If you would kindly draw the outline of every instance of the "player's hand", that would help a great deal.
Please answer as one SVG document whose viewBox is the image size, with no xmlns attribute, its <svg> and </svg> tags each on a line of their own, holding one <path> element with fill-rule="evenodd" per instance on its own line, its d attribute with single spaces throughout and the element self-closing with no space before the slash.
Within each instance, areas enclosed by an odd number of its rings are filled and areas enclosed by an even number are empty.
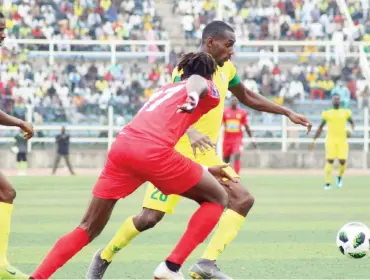
<svg viewBox="0 0 370 280">
<path fill-rule="evenodd" d="M 347 137 L 350 138 L 352 134 L 353 130 L 354 132 L 355 127 L 354 126 L 350 126 L 352 127 L 348 130 L 347 131 Z"/>
<path fill-rule="evenodd" d="M 177 113 L 189 113 L 193 112 L 197 105 L 197 101 L 191 96 L 188 96 L 184 104 L 180 106 L 179 104 L 178 108 Z"/>
<path fill-rule="evenodd" d="M 191 146 L 193 150 L 194 157 L 196 157 L 197 148 L 203 154 L 205 154 L 205 150 L 209 150 L 209 148 L 216 149 L 216 146 L 207 135 L 204 135 L 200 133 L 195 129 L 191 127 L 191 128 L 188 129 L 187 134 L 189 138 Z"/>
<path fill-rule="evenodd" d="M 222 179 L 226 179 L 231 181 L 235 183 L 239 183 L 241 179 L 232 177 L 223 169 L 228 167 L 230 166 L 227 164 L 223 165 L 219 165 L 213 166 L 208 168 L 208 171 L 220 182 L 222 182 Z"/>
<path fill-rule="evenodd" d="M 22 122 L 19 127 L 20 127 L 21 130 L 25 133 L 24 138 L 28 140 L 28 139 L 32 138 L 34 134 L 34 130 L 32 124 L 31 124 L 27 122 Z"/>
<path fill-rule="evenodd" d="M 286 116 L 294 123 L 297 124 L 299 124 L 306 127 L 307 129 L 307 133 L 308 135 L 311 130 L 312 126 L 312 123 L 304 116 L 296 113 L 292 111 Z"/>
</svg>

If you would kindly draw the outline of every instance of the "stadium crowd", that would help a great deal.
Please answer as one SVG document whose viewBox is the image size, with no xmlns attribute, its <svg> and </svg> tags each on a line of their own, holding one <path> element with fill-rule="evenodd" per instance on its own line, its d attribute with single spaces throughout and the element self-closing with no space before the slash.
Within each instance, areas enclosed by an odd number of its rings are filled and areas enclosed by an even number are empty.
<svg viewBox="0 0 370 280">
<path fill-rule="evenodd" d="M 6 26 L 9 34 L 9 38 L 27 39 L 31 38 L 42 39 L 48 39 L 52 38 L 65 40 L 72 39 L 121 40 L 158 39 L 168 39 L 168 35 L 163 28 L 161 19 L 156 13 L 154 0 L 126 0 L 122 1 L 114 0 L 55 0 L 51 1 L 39 0 L 4 0 L 1 9 L 4 13 L 6 18 Z"/>
<path fill-rule="evenodd" d="M 348 60 L 346 64 L 342 67 L 333 60 L 329 63 L 321 62 L 309 64 L 305 61 L 291 67 L 282 67 L 277 64 L 273 64 L 272 60 L 263 56 L 257 64 L 250 64 L 246 66 L 243 73 L 244 83 L 251 89 L 267 97 L 271 97 L 277 103 L 293 104 L 296 100 L 315 99 L 329 99 L 335 93 L 341 95 L 347 106 L 351 100 L 357 100 L 359 109 L 364 105 L 368 106 L 370 95 L 370 90 L 362 73 L 358 62 L 353 60 Z"/>
<path fill-rule="evenodd" d="M 236 32 L 236 37 L 240 40 L 311 40 L 326 39 L 330 40 L 337 35 L 336 32 L 344 32 L 346 36 L 352 36 L 354 40 L 370 40 L 370 24 L 369 7 L 370 5 L 368 0 L 346 0 L 351 15 L 357 28 L 354 35 L 352 30 L 344 27 L 344 19 L 339 10 L 336 0 L 323 0 L 321 1 L 311 0 L 223 0 L 223 19 L 232 24 Z M 205 25 L 216 18 L 217 12 L 217 1 L 209 0 L 174 0 L 174 11 L 183 17 L 182 22 L 185 38 L 200 40 L 201 34 Z"/>
<path fill-rule="evenodd" d="M 26 62 L 18 63 L 14 61 L 1 65 L 2 78 L 0 82 L 1 106 L 5 112 L 11 113 L 20 118 L 25 118 L 27 104 L 32 105 L 37 113 L 37 118 L 46 122 L 74 122 L 93 121 L 106 120 L 108 106 L 112 105 L 116 114 L 120 116 L 132 117 L 152 93 L 153 89 L 168 83 L 171 78 L 172 66 L 168 65 L 160 66 L 153 64 L 151 70 L 147 72 L 136 64 L 126 67 L 121 64 L 112 65 L 108 63 L 79 60 L 67 63 L 59 63 L 54 66 L 45 67 L 46 63 L 35 63 Z M 120 123 L 125 121 L 121 119 Z"/>
<path fill-rule="evenodd" d="M 37 120 L 47 122 L 62 122 L 105 121 L 108 106 L 112 105 L 117 116 L 125 116 L 116 119 L 120 124 L 131 118 L 156 88 L 170 82 L 171 72 L 181 54 L 171 51 L 170 60 L 168 65 L 154 64 L 145 67 L 131 62 L 112 65 L 106 62 L 80 58 L 69 62 L 57 60 L 54 65 L 49 65 L 47 61 L 41 58 L 29 59 L 27 49 L 16 48 L 10 44 L 6 58 L 0 67 L 1 75 L 0 85 L 1 107 L 5 111 L 24 119 L 28 103 L 34 107 Z M 53 1 L 35 0 L 4 0 L 1 8 L 6 14 L 9 37 L 24 38 L 95 39 L 105 40 L 114 39 L 144 39 L 148 36 L 157 39 L 167 39 L 168 34 L 163 30 L 161 19 L 156 13 L 153 0 L 98 0 L 57 0 Z M 370 91 L 366 86 L 358 62 L 341 55 L 328 63 L 317 60 L 309 60 L 306 55 L 317 51 L 317 47 L 305 47 L 302 51 L 300 63 L 295 65 L 280 65 L 274 64 L 271 56 L 261 51 L 258 63 L 238 64 L 238 71 L 249 88 L 279 103 L 294 104 L 297 100 L 314 99 L 328 99 L 332 93 L 340 93 L 347 100 L 357 100 L 359 108 L 369 103 Z M 309 0 L 287 0 L 283 1 L 267 0 L 234 1 L 224 0 L 226 20 L 234 25 L 238 39 L 248 38 L 252 40 L 277 39 L 298 40 L 310 38 L 330 39 L 337 29 L 342 27 L 343 20 L 334 1 L 324 0 L 317 4 Z M 216 4 L 210 0 L 175 0 L 174 5 L 174 12 L 183 15 L 183 24 L 186 38 L 200 38 L 202 27 L 216 16 Z M 355 39 L 370 40 L 370 18 L 364 11 L 366 1 L 354 1 L 349 1 L 350 11 L 360 31 Z"/>
</svg>

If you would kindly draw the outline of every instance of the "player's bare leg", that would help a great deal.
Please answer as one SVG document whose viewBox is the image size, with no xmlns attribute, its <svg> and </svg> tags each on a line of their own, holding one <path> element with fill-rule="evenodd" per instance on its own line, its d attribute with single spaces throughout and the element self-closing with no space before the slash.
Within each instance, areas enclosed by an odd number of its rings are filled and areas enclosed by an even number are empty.
<svg viewBox="0 0 370 280">
<path fill-rule="evenodd" d="M 331 175 L 332 175 L 334 159 L 327 159 L 325 166 L 325 184 L 324 189 L 326 190 L 330 190 L 331 188 Z"/>
<path fill-rule="evenodd" d="M 103 199 L 93 196 L 93 197 L 81 222 L 78 227 L 71 232 L 65 235 L 59 239 L 43 261 L 32 275 L 32 279 L 48 279 L 55 271 L 61 267 L 78 252 L 98 236 L 104 228 L 110 217 L 117 200 L 109 199 Z"/>
<path fill-rule="evenodd" d="M 180 195 L 198 202 L 200 204 L 200 208 L 194 213 L 190 220 L 186 231 L 166 261 L 161 263 L 154 272 L 155 279 L 183 279 L 180 269 L 183 263 L 195 248 L 206 239 L 218 222 L 222 214 L 223 210 L 227 205 L 228 197 L 225 191 L 211 174 L 207 172 L 204 172 L 201 181 L 194 187 Z"/>
<path fill-rule="evenodd" d="M 223 160 L 225 163 L 230 163 L 230 156 L 226 157 L 224 157 Z"/>
<path fill-rule="evenodd" d="M 190 276 L 195 279 L 232 279 L 220 270 L 216 264 L 216 260 L 219 254 L 223 252 L 226 247 L 237 235 L 241 226 L 254 203 L 254 198 L 245 187 L 243 187 L 241 183 L 235 183 L 230 181 L 226 181 L 224 186 L 228 194 L 229 199 L 228 208 L 221 218 L 217 229 L 201 259 L 190 268 L 189 273 Z"/>
<path fill-rule="evenodd" d="M 346 160 L 342 159 L 340 159 L 339 162 L 339 171 L 337 179 L 337 188 L 341 188 L 343 185 L 343 178 L 342 178 L 346 168 Z"/>
<path fill-rule="evenodd" d="M 19 279 L 21 278 L 26 279 L 29 277 L 10 265 L 7 260 L 8 239 L 10 231 L 11 219 L 11 214 L 13 207 L 13 202 L 16 196 L 16 191 L 2 173 L 0 172 L 0 228 L 0 279 Z"/>
<path fill-rule="evenodd" d="M 123 248 L 128 245 L 129 242 L 140 233 L 147 230 L 152 228 L 161 221 L 165 214 L 165 212 L 144 207 L 141 212 L 137 215 L 133 217 L 128 218 L 118 231 L 120 232 L 124 232 L 128 237 L 122 240 L 121 235 L 118 235 L 119 240 L 116 240 L 116 236 L 108 245 L 107 248 L 109 248 L 109 254 L 117 253 Z M 108 267 L 112 263 L 112 258 L 104 255 L 104 249 L 99 249 L 94 255 L 86 276 L 87 279 L 102 279 Z"/>
<path fill-rule="evenodd" d="M 240 160 L 241 156 L 240 154 L 235 154 L 233 155 L 234 161 L 233 160 L 234 168 L 234 169 L 237 174 L 240 174 L 241 164 Z"/>
</svg>

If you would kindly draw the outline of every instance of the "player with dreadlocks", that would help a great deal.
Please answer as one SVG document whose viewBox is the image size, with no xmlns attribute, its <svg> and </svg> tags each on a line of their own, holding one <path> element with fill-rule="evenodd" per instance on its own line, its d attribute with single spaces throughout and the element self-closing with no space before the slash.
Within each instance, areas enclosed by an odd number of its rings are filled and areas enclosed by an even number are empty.
<svg viewBox="0 0 370 280">
<path fill-rule="evenodd" d="M 16 191 L 2 173 L 0 171 L 0 279 L 13 279 L 28 278 L 28 277 L 9 264 L 7 258 L 7 253 L 11 221 L 11 216 L 13 208 L 13 202 L 16 196 Z M 0 110 L 0 125 L 18 127 L 25 133 L 24 137 L 29 140 L 34 134 L 32 125 L 17 118 L 11 116 Z M 0 47 L 6 37 L 5 32 L 6 27 L 4 15 L 0 12 Z"/>
<path fill-rule="evenodd" d="M 241 81 L 233 64 L 230 59 L 234 54 L 234 46 L 236 39 L 233 28 L 223 21 L 212 21 L 206 25 L 202 33 L 200 51 L 210 54 L 215 60 L 217 64 L 217 70 L 212 78 L 220 96 L 220 102 L 218 106 L 210 111 L 186 131 L 185 135 L 177 143 L 175 149 L 184 156 L 200 164 L 208 167 L 218 165 L 225 164 L 215 150 L 215 144 L 218 138 L 223 116 L 225 98 L 229 90 L 243 104 L 255 110 L 278 114 L 285 115 L 294 123 L 304 125 L 310 130 L 311 124 L 307 118 L 272 102 L 261 95 L 248 90 Z M 218 257 L 236 237 L 254 203 L 254 197 L 240 181 L 234 183 L 231 179 L 223 183 L 229 198 L 228 207 L 224 213 L 216 230 L 207 247 L 199 260 L 189 269 L 189 275 L 195 279 L 230 279 L 228 275 L 219 269 L 216 263 Z M 133 216 L 126 218 L 115 235 L 106 247 L 97 251 L 92 261 L 87 274 L 88 279 L 101 279 L 117 253 L 133 241 L 136 237 L 157 225 L 166 214 L 172 214 L 181 197 L 176 195 L 167 196 L 159 191 L 156 185 L 149 183 L 145 194 L 141 212 Z M 172 79 L 175 83 L 180 80 L 184 70 L 176 67 L 172 74 Z M 232 178 L 239 178 L 239 176 L 230 166 L 224 169 Z M 182 182 L 174 182 L 174 186 Z"/>
<path fill-rule="evenodd" d="M 134 119 L 119 132 L 109 152 L 105 166 L 93 190 L 93 197 L 79 226 L 71 232 L 59 239 L 42 263 L 31 276 L 35 279 L 47 279 L 79 251 L 99 235 L 108 221 L 117 200 L 127 197 L 146 181 L 152 182 L 164 194 L 176 194 L 193 200 L 199 203 L 200 207 L 191 218 L 186 231 L 173 251 L 166 260 L 160 264 L 154 272 L 154 277 L 162 279 L 181 279 L 183 274 L 178 270 L 174 272 L 174 267 L 179 268 L 191 253 L 209 234 L 218 222 L 221 215 L 227 203 L 227 194 L 219 182 L 224 179 L 238 181 L 230 177 L 223 169 L 227 166 L 223 165 L 206 168 L 192 161 L 174 150 L 175 145 L 188 128 L 202 116 L 219 104 L 219 94 L 211 79 L 216 70 L 216 63 L 210 54 L 204 53 L 188 53 L 182 57 L 178 67 L 183 71 L 180 82 L 170 84 L 159 89 L 142 108 Z"/>
</svg>

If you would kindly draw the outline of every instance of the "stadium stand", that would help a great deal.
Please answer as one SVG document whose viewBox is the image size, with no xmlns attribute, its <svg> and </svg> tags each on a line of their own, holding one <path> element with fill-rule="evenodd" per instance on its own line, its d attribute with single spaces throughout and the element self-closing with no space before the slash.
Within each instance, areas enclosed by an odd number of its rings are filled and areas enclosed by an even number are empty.
<svg viewBox="0 0 370 280">
<path fill-rule="evenodd" d="M 81 58 L 70 60 L 59 60 L 51 66 L 45 58 L 29 58 L 27 49 L 9 44 L 4 50 L 0 86 L 2 109 L 19 117 L 25 118 L 27 104 L 34 107 L 34 119 L 41 123 L 106 123 L 107 106 L 113 106 L 117 125 L 121 125 L 128 121 L 148 98 L 153 89 L 170 81 L 170 73 L 184 49 L 172 51 L 169 56 L 169 63 L 148 64 L 138 63 L 129 60 L 112 64 L 104 60 L 97 61 L 86 58 Z M 57 0 L 53 1 L 31 0 L 10 1 L 5 0 L 2 9 L 8 18 L 7 23 L 10 38 L 103 39 L 145 39 L 148 34 L 155 35 L 152 39 L 168 39 L 170 34 L 164 30 L 162 18 L 158 14 L 153 0 L 138 1 L 126 0 L 122 2 L 115 0 L 83 0 L 77 1 Z M 369 105 L 370 91 L 365 82 L 358 60 L 339 55 L 328 61 L 310 58 L 309 54 L 317 51 L 318 47 L 300 47 L 298 53 L 299 59 L 297 63 L 274 63 L 273 59 L 260 54 L 270 49 L 256 48 L 260 55 L 258 61 L 237 61 L 239 74 L 249 88 L 276 102 L 299 108 L 318 119 L 320 110 L 327 105 L 331 94 L 335 92 L 345 95 L 349 94 L 348 105 L 357 110 Z M 322 39 L 333 40 L 337 37 L 352 41 L 370 41 L 370 23 L 366 1 L 347 1 L 359 32 L 351 32 L 346 26 L 334 1 L 321 1 L 319 5 L 309 0 L 279 1 L 262 0 L 242 1 L 224 1 L 225 9 L 224 19 L 234 26 L 239 40 L 305 40 Z M 199 40 L 203 26 L 216 17 L 217 6 L 212 0 L 180 0 L 171 2 L 174 13 L 181 15 L 185 38 L 194 46 L 194 38 Z M 268 124 L 274 121 L 274 117 L 252 112 L 250 116 L 255 123 Z M 90 46 L 77 46 L 83 50 L 89 50 Z M 365 51 L 370 52 L 368 46 Z"/>
</svg>

